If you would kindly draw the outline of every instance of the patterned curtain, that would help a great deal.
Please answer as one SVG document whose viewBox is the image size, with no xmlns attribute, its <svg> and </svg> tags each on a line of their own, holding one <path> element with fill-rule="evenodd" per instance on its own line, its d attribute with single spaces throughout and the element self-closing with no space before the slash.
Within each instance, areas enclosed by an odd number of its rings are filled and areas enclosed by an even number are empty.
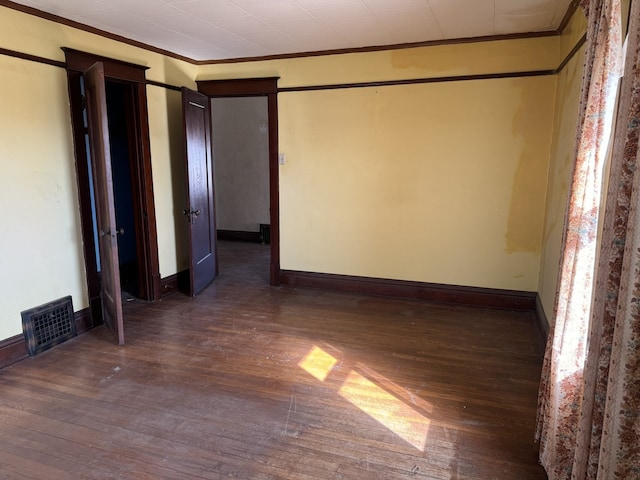
<svg viewBox="0 0 640 480">
<path fill-rule="evenodd" d="M 640 32 L 640 0 L 633 0 L 624 76 L 622 80 L 605 208 L 602 218 L 603 234 L 597 251 L 596 238 L 602 167 L 607 137 L 606 123 L 613 112 L 620 43 L 620 8 L 618 0 L 591 0 L 585 9 L 589 20 L 587 56 L 576 161 L 565 234 L 566 240 L 556 305 L 556 322 L 546 350 L 539 400 L 537 438 L 540 443 L 540 459 L 551 480 L 562 479 L 640 479 L 640 214 L 638 210 L 640 199 L 640 159 L 638 155 L 638 135 L 640 131 Z M 593 189 L 597 195 L 584 191 Z"/>
</svg>

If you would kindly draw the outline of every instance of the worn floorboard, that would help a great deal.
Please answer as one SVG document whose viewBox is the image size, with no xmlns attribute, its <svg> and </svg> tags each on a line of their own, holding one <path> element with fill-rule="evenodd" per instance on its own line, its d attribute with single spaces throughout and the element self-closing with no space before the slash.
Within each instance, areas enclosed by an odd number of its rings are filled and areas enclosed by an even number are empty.
<svg viewBox="0 0 640 480">
<path fill-rule="evenodd" d="M 177 293 L 157 304 L 135 301 L 125 305 L 126 346 L 118 347 L 103 326 L 41 354 L 0 370 L 0 479 L 398 479 L 541 480 L 547 477 L 537 463 L 533 439 L 536 398 L 541 361 L 533 314 L 268 286 L 268 246 L 221 241 L 220 277 L 194 300 Z"/>
</svg>

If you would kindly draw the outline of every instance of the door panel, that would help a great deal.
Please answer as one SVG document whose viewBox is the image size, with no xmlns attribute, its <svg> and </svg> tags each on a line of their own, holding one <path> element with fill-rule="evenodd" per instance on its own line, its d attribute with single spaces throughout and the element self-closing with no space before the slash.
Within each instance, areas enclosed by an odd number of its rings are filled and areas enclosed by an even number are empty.
<svg viewBox="0 0 640 480">
<path fill-rule="evenodd" d="M 210 121 L 211 120 L 209 99 L 204 95 L 185 88 L 182 89 L 186 160 L 187 198 L 187 208 L 183 211 L 189 224 L 190 276 L 189 295 L 194 296 L 201 292 L 217 276 L 217 259 L 213 177 Z"/>
<path fill-rule="evenodd" d="M 122 309 L 116 227 L 108 127 L 104 68 L 102 62 L 98 62 L 84 72 L 88 131 L 92 165 L 97 217 L 99 251 L 101 262 L 101 296 L 104 322 L 112 332 L 120 345 L 124 344 L 123 314 Z"/>
</svg>

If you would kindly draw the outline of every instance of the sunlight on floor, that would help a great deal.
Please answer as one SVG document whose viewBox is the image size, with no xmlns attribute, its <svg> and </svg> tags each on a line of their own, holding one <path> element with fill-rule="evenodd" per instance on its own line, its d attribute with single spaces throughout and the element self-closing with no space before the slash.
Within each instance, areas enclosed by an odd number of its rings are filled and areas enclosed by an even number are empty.
<svg viewBox="0 0 640 480">
<path fill-rule="evenodd" d="M 325 381 L 332 369 L 338 361 L 337 359 L 320 348 L 315 345 L 297 365 L 302 368 L 317 379 L 321 381 Z"/>
<path fill-rule="evenodd" d="M 430 420 L 388 391 L 356 371 L 352 369 L 339 389 L 338 394 L 385 427 L 418 450 L 424 451 L 430 424 Z M 328 377 L 338 360 L 318 346 L 314 346 L 297 365 L 317 379 L 324 382 Z M 380 383 L 380 378 L 384 379 L 384 385 L 392 383 L 364 366 L 363 371 L 372 378 Z M 393 391 L 402 390 L 399 386 L 393 384 Z M 411 393 L 405 391 L 405 396 L 414 397 Z"/>
<path fill-rule="evenodd" d="M 429 429 L 430 421 L 425 417 L 388 392 L 358 373 L 352 370 L 338 392 L 341 396 L 420 451 L 424 451 Z"/>
</svg>

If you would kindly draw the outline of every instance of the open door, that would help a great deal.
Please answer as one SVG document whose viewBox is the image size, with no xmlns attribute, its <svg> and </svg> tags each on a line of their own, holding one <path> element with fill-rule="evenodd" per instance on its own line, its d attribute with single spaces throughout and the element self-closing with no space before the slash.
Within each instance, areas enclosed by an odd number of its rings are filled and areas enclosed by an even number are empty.
<svg viewBox="0 0 640 480">
<path fill-rule="evenodd" d="M 182 91 L 186 157 L 187 201 L 187 207 L 183 212 L 189 224 L 189 258 L 190 262 L 188 295 L 194 296 L 201 292 L 217 275 L 216 229 L 215 224 L 211 137 L 210 124 L 211 120 L 209 97 L 183 87 Z"/>
<path fill-rule="evenodd" d="M 123 316 L 121 296 L 119 266 L 114 202 L 106 98 L 104 66 L 100 61 L 84 72 L 88 133 L 93 173 L 97 220 L 98 239 L 101 264 L 101 296 L 104 322 L 112 332 L 120 345 L 124 344 Z"/>
</svg>

